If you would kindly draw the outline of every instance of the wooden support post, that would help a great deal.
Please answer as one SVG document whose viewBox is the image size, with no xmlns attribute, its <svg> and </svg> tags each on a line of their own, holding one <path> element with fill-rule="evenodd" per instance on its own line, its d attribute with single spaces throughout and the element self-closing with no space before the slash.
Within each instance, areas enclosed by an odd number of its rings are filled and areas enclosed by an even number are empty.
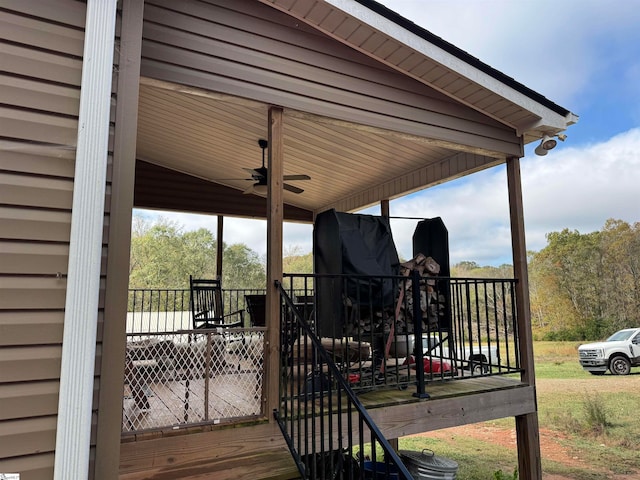
<svg viewBox="0 0 640 480">
<path fill-rule="evenodd" d="M 280 302 L 279 293 L 275 285 L 275 280 L 282 281 L 283 223 L 283 110 L 279 107 L 270 107 L 268 115 L 268 148 L 267 243 L 267 269 L 266 316 L 267 334 L 265 349 L 265 371 L 266 411 L 271 421 L 275 421 L 271 412 L 279 406 L 279 375 L 280 337 L 279 333 L 280 321 Z"/>
<path fill-rule="evenodd" d="M 529 295 L 527 260 L 524 225 L 521 180 L 519 157 L 509 157 L 506 162 L 509 200 L 514 272 L 517 282 L 515 287 L 518 336 L 520 359 L 520 365 L 523 370 L 521 376 L 523 382 L 535 387 L 535 376 Z M 542 480 L 538 417 L 537 411 L 516 417 L 516 428 L 518 452 L 519 476 L 520 480 Z"/>
<path fill-rule="evenodd" d="M 223 254 L 223 229 L 224 218 L 222 215 L 218 215 L 217 220 L 216 258 L 216 273 L 217 279 L 222 280 Z"/>
<path fill-rule="evenodd" d="M 102 346 L 102 358 L 100 374 L 99 407 L 97 424 L 94 469 L 89 476 L 98 480 L 118 478 L 122 425 L 122 401 L 124 384 L 126 337 L 125 319 L 127 314 L 131 228 L 134 189 L 140 67 L 144 2 L 140 0 L 123 0 L 122 4 L 120 33 L 118 82 L 115 118 L 113 158 L 107 268 Z"/>
<path fill-rule="evenodd" d="M 381 212 L 381 216 L 389 218 L 390 214 L 390 204 L 389 199 L 384 199 L 380 201 Z"/>
</svg>

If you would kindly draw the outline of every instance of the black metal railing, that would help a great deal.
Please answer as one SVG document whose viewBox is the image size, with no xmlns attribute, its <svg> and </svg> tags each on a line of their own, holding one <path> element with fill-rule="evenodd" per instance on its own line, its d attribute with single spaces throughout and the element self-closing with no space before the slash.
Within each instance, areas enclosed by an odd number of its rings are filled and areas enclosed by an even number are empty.
<svg viewBox="0 0 640 480">
<path fill-rule="evenodd" d="M 169 332 L 193 328 L 191 319 L 190 304 L 190 289 L 129 289 L 127 324 L 127 333 L 146 333 Z M 224 314 L 246 309 L 245 295 L 266 293 L 266 289 L 223 289 L 223 296 Z M 245 326 L 249 326 L 249 320 L 245 317 Z"/>
<path fill-rule="evenodd" d="M 309 302 L 296 302 L 278 282 L 281 296 L 281 363 L 280 406 L 273 413 L 303 479 L 325 479 L 329 478 L 358 479 L 391 478 L 409 480 L 413 478 L 399 457 L 377 427 L 352 388 L 352 378 L 344 375 L 344 365 L 370 356 L 361 349 L 362 343 L 351 344 L 344 339 L 334 339 L 327 345 L 316 335 L 317 324 L 304 315 Z"/>
<path fill-rule="evenodd" d="M 343 378 L 355 394 L 386 387 L 406 390 L 421 398 L 427 397 L 429 382 L 450 381 L 520 372 L 515 296 L 515 279 L 470 279 L 419 276 L 413 273 L 409 276 L 285 275 L 282 286 L 295 308 L 284 318 L 299 316 L 317 337 Z M 169 340 L 180 347 L 184 344 L 184 335 L 178 332 L 192 329 L 188 289 L 130 289 L 129 294 L 129 311 L 127 317 L 128 342 L 153 342 Z M 325 377 L 315 375 L 316 364 L 298 360 L 313 346 L 302 332 L 287 328 L 283 332 L 283 352 L 290 354 L 300 370 L 287 377 L 298 381 L 298 387 L 312 388 Z M 151 375 L 157 375 L 166 389 L 168 379 L 180 379 L 181 372 L 162 356 L 150 358 L 136 358 L 131 371 L 133 385 L 141 378 L 144 385 L 150 384 Z M 224 290 L 225 310 L 245 309 L 245 294 L 264 294 L 267 290 L 253 289 Z M 128 424 L 123 425 L 125 430 L 134 431 L 156 428 L 159 424 L 136 424 L 128 414 Z M 125 391 L 125 408 L 129 402 L 136 406 L 140 391 Z M 185 423 L 208 421 L 191 414 Z M 249 319 L 245 314 L 245 325 L 249 327 Z"/>
<path fill-rule="evenodd" d="M 129 289 L 127 323 L 127 333 L 147 333 L 170 332 L 192 328 L 190 305 L 190 289 L 157 289 L 135 288 Z M 267 289 L 223 289 L 224 314 L 246 309 L 245 295 L 265 294 Z M 313 288 L 305 289 L 293 289 L 294 294 L 303 295 L 313 295 Z M 245 314 L 245 326 L 249 327 L 249 319 Z"/>
<path fill-rule="evenodd" d="M 448 381 L 485 376 L 520 373 L 515 297 L 515 280 L 430 277 L 414 271 L 404 276 L 306 275 L 284 275 L 289 284 L 312 286 L 316 295 L 288 292 L 299 311 L 304 312 L 307 322 L 329 351 L 337 351 L 350 361 L 336 361 L 345 377 L 352 380 L 352 388 L 357 391 L 388 387 L 416 388 L 415 395 L 425 397 L 425 384 L 434 381 Z M 367 360 L 363 359 L 364 352 L 371 352 Z"/>
</svg>

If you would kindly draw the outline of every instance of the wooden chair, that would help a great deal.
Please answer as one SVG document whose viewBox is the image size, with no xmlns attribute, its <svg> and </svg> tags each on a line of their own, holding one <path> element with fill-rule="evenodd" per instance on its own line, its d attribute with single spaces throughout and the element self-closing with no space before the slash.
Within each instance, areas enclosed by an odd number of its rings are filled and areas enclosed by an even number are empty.
<svg viewBox="0 0 640 480">
<path fill-rule="evenodd" d="M 266 295 L 262 294 L 252 294 L 250 295 L 245 295 L 246 309 L 250 316 L 251 327 L 266 327 Z"/>
<path fill-rule="evenodd" d="M 193 321 L 193 329 L 225 327 L 223 328 L 240 327 L 244 327 L 244 310 L 239 310 L 225 314 L 224 311 L 223 298 L 221 284 L 220 280 L 202 279 L 195 279 L 190 275 L 191 306 Z M 235 321 L 229 321 L 235 318 Z"/>
</svg>

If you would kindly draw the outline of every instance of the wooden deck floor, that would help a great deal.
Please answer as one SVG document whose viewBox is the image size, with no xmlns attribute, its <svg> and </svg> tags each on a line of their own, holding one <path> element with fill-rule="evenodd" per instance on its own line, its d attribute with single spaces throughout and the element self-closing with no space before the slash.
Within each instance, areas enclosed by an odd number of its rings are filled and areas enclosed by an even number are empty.
<svg viewBox="0 0 640 480">
<path fill-rule="evenodd" d="M 139 433 L 144 431 L 164 429 L 177 429 L 194 424 L 201 424 L 209 422 L 215 424 L 234 422 L 261 416 L 262 372 L 254 366 L 237 363 L 233 367 L 218 371 L 209 376 L 177 374 L 170 378 L 158 378 L 146 383 L 126 387 L 123 405 L 123 433 Z"/>
<path fill-rule="evenodd" d="M 243 422 L 237 419 L 239 423 L 220 425 L 204 425 L 197 429 L 170 430 L 166 432 L 124 436 L 121 451 L 121 480 L 139 480 L 153 478 L 182 478 L 196 473 L 215 472 L 211 478 L 226 480 L 251 477 L 255 480 L 296 478 L 296 469 L 277 425 L 265 419 Z M 359 398 L 368 410 L 372 418 L 387 438 L 400 438 L 412 434 L 497 418 L 521 415 L 535 410 L 535 389 L 507 376 L 485 376 L 429 383 L 427 387 L 428 399 L 417 399 L 411 389 L 385 388 L 360 394 Z M 179 402 L 174 405 L 180 412 L 183 404 Z M 218 452 L 214 457 L 210 452 Z"/>
<path fill-rule="evenodd" d="M 502 375 L 498 376 L 481 376 L 430 382 L 425 387 L 426 392 L 429 396 L 428 400 L 432 401 L 462 396 L 516 388 L 524 386 L 518 379 Z M 417 390 L 413 387 L 402 390 L 397 388 L 392 388 L 375 390 L 358 395 L 360 400 L 366 408 L 370 409 L 423 401 L 413 395 Z"/>
<path fill-rule="evenodd" d="M 261 411 L 261 383 L 262 375 L 250 367 L 238 370 L 227 370 L 208 378 L 180 378 L 155 382 L 144 386 L 144 395 L 148 403 L 145 409 L 140 407 L 129 387 L 126 391 L 123 406 L 123 433 L 138 433 L 146 431 L 167 429 L 176 430 L 190 425 L 235 423 L 255 419 L 265 414 Z M 485 376 L 477 377 L 458 378 L 429 382 L 425 388 L 430 401 L 515 388 L 522 386 L 519 380 L 505 376 Z M 417 403 L 425 400 L 415 396 L 416 388 L 411 384 L 408 388 L 388 387 L 380 387 L 360 393 L 358 397 L 365 407 L 370 410 L 387 407 Z"/>
</svg>

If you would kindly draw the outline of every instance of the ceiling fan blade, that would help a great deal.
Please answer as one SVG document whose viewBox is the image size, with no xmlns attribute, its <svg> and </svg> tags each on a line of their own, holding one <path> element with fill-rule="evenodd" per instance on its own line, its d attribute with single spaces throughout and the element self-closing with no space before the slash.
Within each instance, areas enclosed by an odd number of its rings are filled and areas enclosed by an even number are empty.
<svg viewBox="0 0 640 480">
<path fill-rule="evenodd" d="M 299 194 L 303 192 L 304 190 L 295 186 L 284 183 L 283 185 L 283 189 L 289 191 L 293 193 Z"/>
<path fill-rule="evenodd" d="M 295 174 L 291 175 L 284 175 L 283 178 L 285 180 L 309 180 L 312 178 L 308 175 L 304 174 Z"/>
<path fill-rule="evenodd" d="M 266 194 L 267 186 L 268 170 L 265 165 L 265 151 L 268 146 L 268 141 L 263 139 L 259 139 L 258 143 L 262 151 L 262 166 L 257 168 L 251 169 L 243 167 L 242 169 L 249 173 L 252 178 L 242 180 L 250 180 L 256 182 L 250 186 L 250 187 L 243 191 L 244 194 L 254 194 L 262 196 Z M 283 180 L 310 180 L 311 176 L 304 174 L 295 174 L 291 175 L 283 175 Z M 283 183 L 283 189 L 293 193 L 300 194 L 305 190 L 289 184 Z"/>
<path fill-rule="evenodd" d="M 246 189 L 241 193 L 245 194 L 253 194 L 255 193 L 253 185 L 252 185 Z"/>
<path fill-rule="evenodd" d="M 256 181 L 252 178 L 215 178 L 217 179 L 213 179 L 211 180 L 215 182 L 226 181 Z"/>
</svg>

